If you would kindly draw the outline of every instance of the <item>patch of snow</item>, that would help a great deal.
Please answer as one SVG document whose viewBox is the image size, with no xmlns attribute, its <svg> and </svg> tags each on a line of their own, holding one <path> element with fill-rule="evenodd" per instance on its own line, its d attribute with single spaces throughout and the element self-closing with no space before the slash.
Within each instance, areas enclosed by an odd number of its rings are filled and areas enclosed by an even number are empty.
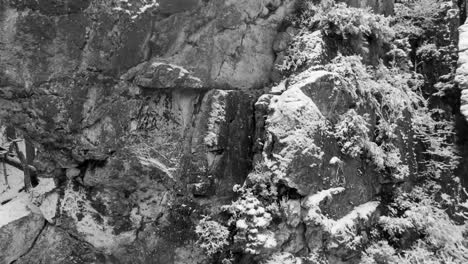
<svg viewBox="0 0 468 264">
<path fill-rule="evenodd" d="M 272 248 L 276 247 L 277 243 L 274 237 L 274 234 L 272 233 L 264 233 L 262 234 L 258 234 L 257 236 L 257 240 L 262 243 L 265 248 Z"/>
<path fill-rule="evenodd" d="M 338 220 L 333 222 L 331 229 L 331 233 L 334 234 L 350 229 L 356 224 L 357 220 L 368 220 L 369 218 L 375 211 L 380 204 L 380 202 L 376 201 L 371 201 L 358 206 L 352 211 L 348 214 L 342 218 Z"/>
<path fill-rule="evenodd" d="M 287 90 L 287 88 L 286 81 L 288 80 L 285 80 L 281 81 L 278 85 L 271 88 L 270 93 L 275 94 L 280 94 Z"/>
<path fill-rule="evenodd" d="M 460 108 L 462 114 L 467 118 L 468 118 L 468 90 L 462 90 L 461 95 L 461 100 L 462 104 Z"/>
<path fill-rule="evenodd" d="M 0 206 L 0 227 L 1 227 L 9 223 L 33 213 L 41 214 L 49 221 L 55 216 L 58 199 L 58 194 L 55 193 L 55 196 L 45 197 L 42 196 L 56 188 L 53 179 L 40 178 L 39 184 L 28 193 L 19 191 L 23 186 L 23 172 L 10 166 L 8 172 L 9 177 L 8 177 L 11 188 L 0 194 L 0 202 L 5 204 Z M 33 204 L 39 204 L 39 208 Z"/>
<path fill-rule="evenodd" d="M 237 229 L 241 229 L 241 230 L 249 228 L 248 227 L 248 226 L 245 220 L 243 219 L 241 219 L 237 221 L 236 224 Z"/>
<path fill-rule="evenodd" d="M 19 195 L 19 190 L 24 187 L 24 175 L 23 171 L 9 165 L 6 165 L 7 171 L 8 187 L 6 184 L 4 174 L 3 167 L 0 163 L 0 203 L 13 199 Z"/>
<path fill-rule="evenodd" d="M 40 194 L 45 194 L 54 190 L 56 186 L 53 178 L 39 178 L 39 184 L 31 190 L 35 193 Z"/>
<path fill-rule="evenodd" d="M 324 77 L 325 76 L 330 76 L 334 75 L 333 73 L 326 71 L 321 70 L 315 71 L 316 70 L 312 71 L 307 71 L 307 72 L 296 77 L 296 81 L 292 86 L 292 87 L 288 89 L 292 89 L 294 87 L 300 87 L 298 88 L 305 86 L 310 83 L 316 83 L 319 79 Z"/>
<path fill-rule="evenodd" d="M 30 203 L 28 194 L 24 193 L 18 196 L 13 200 L 1 206 L 0 207 L 0 227 L 4 226 L 16 220 L 23 218 L 32 213 L 28 206 Z"/>
<path fill-rule="evenodd" d="M 152 3 L 148 4 L 147 4 L 141 7 L 139 11 L 139 14 L 142 14 L 143 13 L 150 8 L 155 7 L 157 7 L 159 4 L 155 2 Z"/>
<path fill-rule="evenodd" d="M 335 156 L 331 158 L 329 162 L 329 164 L 334 165 L 338 165 L 343 163 L 343 161 L 342 161 L 337 157 Z"/>
<path fill-rule="evenodd" d="M 303 202 L 303 207 L 310 208 L 319 206 L 320 202 L 327 198 L 331 198 L 332 196 L 340 193 L 344 191 L 346 189 L 342 187 L 336 187 L 338 188 L 333 188 L 322 191 L 319 192 L 313 195 L 307 197 Z"/>
<path fill-rule="evenodd" d="M 266 227 L 270 224 L 270 220 L 264 217 L 254 217 L 253 221 L 255 224 L 255 226 L 262 228 L 262 227 Z"/>
<path fill-rule="evenodd" d="M 140 1 L 137 5 L 142 5 L 136 10 L 132 10 L 127 8 L 131 8 L 133 5 L 126 0 L 122 0 L 117 4 L 120 5 L 114 8 L 113 9 L 113 10 L 126 13 L 126 14 L 131 15 L 133 15 L 131 17 L 133 20 L 137 18 L 142 14 L 146 12 L 149 9 L 154 7 L 155 8 L 159 6 L 159 5 L 156 0 L 144 0 Z"/>
</svg>

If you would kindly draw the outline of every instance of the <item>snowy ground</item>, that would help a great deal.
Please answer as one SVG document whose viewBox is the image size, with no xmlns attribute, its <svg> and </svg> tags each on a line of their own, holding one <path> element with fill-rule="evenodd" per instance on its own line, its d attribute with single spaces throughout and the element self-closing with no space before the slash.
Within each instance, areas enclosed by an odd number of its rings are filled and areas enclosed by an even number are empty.
<svg viewBox="0 0 468 264">
<path fill-rule="evenodd" d="M 9 188 L 5 183 L 5 177 L 4 177 L 2 164 L 0 162 L 0 228 L 9 223 L 28 215 L 33 211 L 40 214 L 40 210 L 37 206 L 33 205 L 33 201 L 38 200 L 38 198 L 51 191 L 55 188 L 55 185 L 53 179 L 39 179 L 39 185 L 37 186 L 27 193 L 23 190 L 20 192 L 24 185 L 23 179 L 24 176 L 22 171 L 7 164 L 7 171 Z"/>
<path fill-rule="evenodd" d="M 30 202 L 29 195 L 23 191 L 24 192 L 19 192 L 20 189 L 23 188 L 23 171 L 20 170 L 11 166 L 7 165 L 7 171 L 9 187 L 5 184 L 5 180 L 2 163 L 0 166 L 0 227 L 1 227 L 13 221 L 21 218 L 26 216 L 31 213 L 30 209 L 27 207 Z"/>
<path fill-rule="evenodd" d="M 8 200 L 10 200 L 16 197 L 20 194 L 19 191 L 24 185 L 23 171 L 20 170 L 9 165 L 7 165 L 7 173 L 9 188 L 6 184 L 3 170 L 3 166 L 0 162 L 0 204 L 4 203 Z"/>
</svg>

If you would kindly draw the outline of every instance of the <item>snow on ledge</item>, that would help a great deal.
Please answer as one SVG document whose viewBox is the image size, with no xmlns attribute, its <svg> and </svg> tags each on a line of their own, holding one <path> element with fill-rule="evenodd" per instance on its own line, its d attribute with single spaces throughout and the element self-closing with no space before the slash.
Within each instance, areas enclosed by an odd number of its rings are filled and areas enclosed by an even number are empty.
<svg viewBox="0 0 468 264">
<path fill-rule="evenodd" d="M 336 187 L 338 188 L 333 188 L 322 191 L 310 196 L 305 199 L 303 203 L 303 207 L 310 208 L 319 206 L 320 202 L 327 198 L 331 198 L 332 196 L 340 193 L 346 190 L 342 187 Z"/>
<path fill-rule="evenodd" d="M 381 204 L 377 201 L 371 201 L 358 206 L 352 211 L 348 214 L 342 218 L 333 222 L 331 226 L 331 234 L 336 234 L 345 230 L 353 228 L 358 220 L 368 220 L 372 214 L 376 211 L 377 207 Z"/>
</svg>

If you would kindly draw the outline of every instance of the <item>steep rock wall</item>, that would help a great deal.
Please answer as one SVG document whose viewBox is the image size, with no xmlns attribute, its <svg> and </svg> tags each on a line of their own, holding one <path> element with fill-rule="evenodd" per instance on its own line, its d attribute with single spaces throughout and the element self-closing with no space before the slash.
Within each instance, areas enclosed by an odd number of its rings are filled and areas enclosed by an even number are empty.
<svg viewBox="0 0 468 264">
<path fill-rule="evenodd" d="M 207 263 L 210 259 L 195 244 L 194 226 L 203 215 L 216 214 L 235 197 L 232 186 L 243 183 L 255 164 L 264 164 L 265 173 L 279 179 L 279 196 L 287 198 L 285 218 L 275 227 L 276 249 L 304 256 L 327 243 L 335 260 L 355 254 L 353 250 L 343 249 L 339 239 L 349 228 L 368 229 L 379 203 L 376 199 L 385 187 L 396 183 L 395 179 L 385 178 L 363 159 L 344 157 L 331 130 L 341 116 L 354 108 L 360 115 L 369 114 L 371 131 L 375 129 L 377 120 L 369 105 L 356 107 L 353 96 L 337 87 L 330 71 L 309 72 L 267 91 L 259 90 L 275 79 L 272 69 L 295 30 L 282 28 L 282 22 L 293 9 L 294 1 L 254 0 L 231 1 L 161 0 L 157 9 L 134 16 L 114 8 L 115 1 L 43 1 L 2 1 L 0 8 L 0 57 L 0 113 L 6 122 L 20 130 L 34 141 L 38 150 L 36 164 L 41 178 L 54 178 L 58 186 L 49 197 L 58 197 L 58 204 L 44 199 L 41 208 L 47 222 L 39 234 L 32 232 L 33 244 L 10 258 L 18 263 L 70 263 L 70 258 L 77 263 Z M 415 152 L 403 141 L 412 140 L 410 123 L 407 119 L 398 124 L 398 152 L 403 158 L 403 165 L 415 166 Z M 347 1 L 355 7 L 369 6 L 379 13 L 392 14 L 393 1 Z M 240 258 L 242 263 L 249 263 L 250 257 Z"/>
<path fill-rule="evenodd" d="M 70 76 L 73 72 L 90 70 L 103 72 L 117 78 L 131 68 L 145 61 L 163 61 L 184 67 L 203 80 L 207 87 L 246 89 L 263 85 L 269 81 L 269 74 L 274 58 L 271 47 L 279 24 L 292 7 L 292 1 L 180 1 L 176 2 L 162 1 L 159 8 L 153 14 L 147 12 L 135 18 L 114 8 L 114 1 L 80 1 L 74 4 L 61 1 L 43 1 L 39 2 L 17 1 L 3 1 L 1 6 L 2 40 L 3 45 L 0 52 L 3 60 L 0 78 L 10 84 L 31 87 L 50 80 Z"/>
<path fill-rule="evenodd" d="M 245 90 L 261 87 L 268 82 L 275 55 L 272 46 L 279 24 L 292 8 L 293 1 L 160 1 L 158 9 L 133 17 L 114 8 L 114 1 L 2 1 L 1 10 L 1 88 L 1 113 L 6 122 L 29 136 L 39 150 L 36 165 L 42 178 L 55 178 L 60 185 L 53 194 L 60 199 L 57 207 L 52 203 L 44 211 L 59 209 L 56 214 L 46 213 L 50 226 L 44 229 L 39 237 L 29 239 L 33 248 L 16 255 L 8 249 L 16 263 L 28 263 L 33 259 L 51 263 L 67 263 L 71 259 L 84 263 L 196 263 L 206 258 L 194 245 L 194 222 L 204 214 L 230 201 L 233 196 L 232 186 L 243 182 L 251 166 L 254 128 L 253 107 L 258 93 Z M 65 250 L 67 245 L 77 247 L 71 252 Z M 84 256 L 76 256 L 77 252 L 83 252 Z"/>
</svg>

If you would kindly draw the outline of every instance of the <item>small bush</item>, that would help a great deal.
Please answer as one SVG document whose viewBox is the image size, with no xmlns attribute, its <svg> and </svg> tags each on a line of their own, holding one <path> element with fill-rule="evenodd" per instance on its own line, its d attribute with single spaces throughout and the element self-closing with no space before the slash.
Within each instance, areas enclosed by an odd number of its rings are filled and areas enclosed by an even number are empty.
<svg viewBox="0 0 468 264">
<path fill-rule="evenodd" d="M 281 65 L 278 66 L 278 70 L 284 73 L 289 72 L 294 72 L 302 68 L 305 68 L 320 64 L 323 59 L 323 47 L 324 45 L 320 31 L 310 32 L 306 30 L 301 30 L 293 39 L 286 51 Z"/>
<path fill-rule="evenodd" d="M 311 1 L 306 1 L 301 11 L 301 14 L 295 22 L 296 26 L 306 28 L 310 30 L 321 29 L 326 36 L 332 34 L 340 36 L 344 39 L 351 37 L 362 36 L 370 37 L 387 43 L 393 36 L 393 30 L 389 27 L 390 20 L 382 15 L 375 14 L 370 9 L 366 9 L 349 7 L 343 3 L 336 3 L 333 1 L 323 1 L 316 5 Z"/>
<path fill-rule="evenodd" d="M 243 190 L 245 191 L 240 198 L 228 206 L 223 208 L 231 214 L 230 223 L 235 226 L 237 232 L 234 238 L 234 242 L 242 244 L 246 253 L 257 254 L 260 248 L 272 248 L 276 246 L 276 241 L 273 233 L 267 230 L 272 220 L 271 207 L 265 206 L 263 204 L 256 196 L 254 196 L 250 190 Z"/>
<path fill-rule="evenodd" d="M 210 256 L 220 251 L 224 247 L 228 245 L 229 230 L 224 226 L 215 221 L 210 220 L 206 217 L 201 219 L 199 223 L 196 227 L 195 231 L 199 238 L 196 243 Z"/>
<path fill-rule="evenodd" d="M 335 125 L 335 136 L 338 140 L 342 153 L 354 158 L 358 157 L 362 154 L 365 144 L 369 139 L 368 135 L 369 131 L 369 125 L 365 117 L 359 115 L 352 109 L 345 113 L 342 119 L 339 123 Z"/>
<path fill-rule="evenodd" d="M 378 241 L 378 242 L 372 245 L 368 248 L 366 250 L 361 260 L 360 264 L 392 264 L 396 262 L 397 258 L 395 249 L 389 245 L 387 241 Z"/>
<path fill-rule="evenodd" d="M 412 228 L 414 228 L 413 224 L 409 219 L 405 218 L 394 217 L 382 216 L 379 220 L 379 224 L 381 225 L 383 229 L 390 237 L 393 241 L 397 241 L 400 236 L 401 235 L 407 231 Z"/>
<path fill-rule="evenodd" d="M 394 34 L 389 25 L 390 20 L 384 16 L 375 14 L 369 9 L 354 8 L 346 6 L 344 3 L 336 3 L 332 0 L 323 1 L 303 0 L 300 5 L 298 15 L 292 19 L 292 23 L 295 27 L 300 29 L 298 34 L 294 37 L 284 55 L 283 62 L 278 66 L 278 70 L 284 74 L 289 74 L 301 69 L 318 65 L 322 62 L 328 59 L 331 54 L 326 50 L 326 46 L 330 46 L 329 40 L 335 43 L 341 43 L 339 51 L 354 54 L 367 54 L 369 51 L 363 47 L 367 44 L 357 44 L 361 41 L 368 42 L 372 41 L 380 44 L 389 43 Z M 349 49 L 351 46 L 351 53 Z"/>
<path fill-rule="evenodd" d="M 453 143 L 454 131 L 454 121 L 438 118 L 443 111 L 440 109 L 434 109 L 430 110 L 426 107 L 418 109 L 415 113 L 412 122 L 416 135 L 423 144 L 426 150 L 427 158 L 425 163 L 426 169 L 421 176 L 427 176 L 435 178 L 440 178 L 442 175 L 453 172 L 458 166 L 460 158 Z"/>
</svg>

